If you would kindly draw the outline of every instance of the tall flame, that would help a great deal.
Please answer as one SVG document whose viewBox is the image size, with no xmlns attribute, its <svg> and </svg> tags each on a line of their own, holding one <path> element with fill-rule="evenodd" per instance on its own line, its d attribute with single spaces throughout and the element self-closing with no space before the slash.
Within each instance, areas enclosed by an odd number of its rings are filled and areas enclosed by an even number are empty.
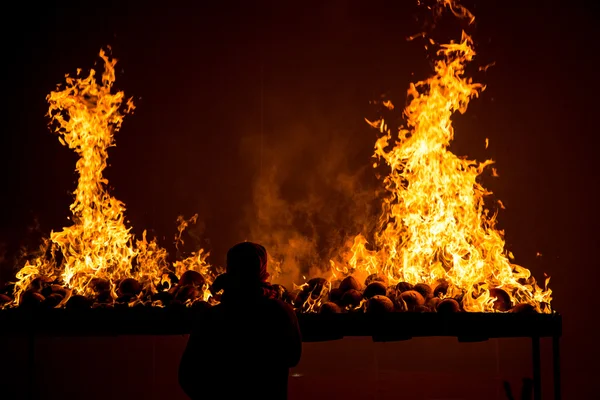
<svg viewBox="0 0 600 400">
<path fill-rule="evenodd" d="M 333 261 L 334 270 L 366 274 L 383 273 L 393 282 L 406 281 L 412 283 L 422 282 L 434 285 L 441 280 L 447 281 L 455 292 L 464 294 L 463 305 L 467 311 L 493 311 L 495 298 L 490 295 L 489 289 L 501 288 L 510 294 L 513 303 L 525 302 L 533 305 L 540 311 L 549 312 L 551 290 L 540 288 L 528 270 L 511 262 L 512 255 L 506 251 L 503 232 L 496 228 L 496 213 L 492 213 L 485 207 L 485 199 L 491 194 L 478 180 L 482 173 L 493 161 L 478 162 L 457 156 L 448 149 L 454 134 L 451 118 L 455 112 L 465 113 L 470 100 L 484 90 L 484 86 L 465 76 L 465 67 L 475 56 L 472 39 L 463 31 L 460 41 L 440 45 L 434 69 L 435 74 L 426 80 L 411 84 L 408 90 L 409 103 L 404 112 L 406 123 L 395 135 L 383 119 L 369 123 L 380 130 L 382 136 L 376 141 L 374 157 L 390 169 L 383 182 L 388 194 L 384 201 L 379 230 L 375 235 L 374 250 L 370 250 L 365 237 L 360 235 L 355 238 L 343 264 Z M 437 6 L 450 9 L 454 14 L 473 22 L 474 16 L 454 0 L 438 0 Z M 394 107 L 388 101 L 387 108 Z"/>
<path fill-rule="evenodd" d="M 104 70 L 99 83 L 93 68 L 87 77 L 81 77 L 81 69 L 77 69 L 77 77 L 66 76 L 66 87 L 61 90 L 60 86 L 48 95 L 49 108 L 48 115 L 60 142 L 75 151 L 79 157 L 75 167 L 79 175 L 77 187 L 74 192 L 75 200 L 70 206 L 73 224 L 57 232 L 52 232 L 49 239 L 42 247 L 43 253 L 26 264 L 17 274 L 16 295 L 18 303 L 21 294 L 37 276 L 59 281 L 79 294 L 90 295 L 94 293 L 91 284 L 95 278 L 105 279 L 113 285 L 120 280 L 133 277 L 146 289 L 153 292 L 168 268 L 167 252 L 154 241 L 147 241 L 145 231 L 141 240 L 136 240 L 125 223 L 125 205 L 107 192 L 108 181 L 102 174 L 107 165 L 108 148 L 114 145 L 114 134 L 120 129 L 125 115 L 135 109 L 131 99 L 126 100 L 122 91 L 113 91 L 116 60 L 108 57 L 104 51 L 99 52 L 104 65 Z M 207 253 L 201 250 L 183 261 L 178 261 L 175 266 L 179 275 L 190 268 L 207 275 L 209 266 L 206 262 Z M 178 243 L 184 229 L 196 220 L 196 216 L 189 222 L 180 217 Z"/>
</svg>

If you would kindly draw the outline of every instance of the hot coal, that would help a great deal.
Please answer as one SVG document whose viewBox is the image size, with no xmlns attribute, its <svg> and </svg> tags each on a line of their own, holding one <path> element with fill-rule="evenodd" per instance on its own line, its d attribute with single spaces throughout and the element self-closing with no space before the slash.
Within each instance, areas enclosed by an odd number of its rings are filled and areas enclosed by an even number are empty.
<svg viewBox="0 0 600 400">
<path fill-rule="evenodd" d="M 401 293 L 405 292 L 406 291 L 412 290 L 414 286 L 410 283 L 406 282 L 400 282 L 396 285 L 396 289 Z"/>
<path fill-rule="evenodd" d="M 365 289 L 363 294 L 366 299 L 369 299 L 373 297 L 378 295 L 385 296 L 387 291 L 387 287 L 386 286 L 383 282 L 379 281 L 373 281 Z"/>
<path fill-rule="evenodd" d="M 437 312 L 440 313 L 451 313 L 460 312 L 461 307 L 457 300 L 451 298 L 448 298 L 441 301 L 440 302 L 437 306 Z"/>
<path fill-rule="evenodd" d="M 346 307 L 355 308 L 359 306 L 362 300 L 362 295 L 359 291 L 354 289 L 350 289 L 343 294 L 340 303 L 341 306 Z"/>
<path fill-rule="evenodd" d="M 432 311 L 437 311 L 437 307 L 442 300 L 441 298 L 437 297 L 432 297 L 426 301 L 426 306 Z"/>
<path fill-rule="evenodd" d="M 510 297 L 508 293 L 502 289 L 498 288 L 490 289 L 490 296 L 495 298 L 496 300 L 494 303 L 494 309 L 501 311 L 508 311 L 511 309 L 512 305 Z"/>
<path fill-rule="evenodd" d="M 396 312 L 457 312 L 464 311 L 462 306 L 464 294 L 454 294 L 453 298 L 443 298 L 450 293 L 448 283 L 442 280 L 435 282 L 433 287 L 424 283 L 414 284 L 403 282 L 390 286 L 386 285 L 387 278 L 380 274 L 372 274 L 365 280 L 366 286 L 362 285 L 354 276 L 349 276 L 340 281 L 330 282 L 323 277 L 313 278 L 296 290 L 289 292 L 285 286 L 278 284 L 273 284 L 277 298 L 291 305 L 299 313 L 314 312 L 329 313 L 346 312 L 376 312 L 378 306 L 388 313 L 390 307 Z M 197 271 L 186 271 L 179 280 L 175 274 L 167 279 L 163 274 L 163 286 L 142 285 L 139 281 L 129 278 L 114 282 L 99 278 L 92 279 L 88 285 L 94 294 L 72 295 L 72 290 L 59 284 L 58 280 L 41 277 L 34 279 L 28 289 L 19 295 L 19 306 L 26 308 L 46 308 L 65 307 L 69 309 L 142 307 L 161 306 L 170 308 L 185 307 L 208 307 L 220 302 L 220 296 L 227 283 L 227 278 L 225 274 L 217 276 L 210 288 L 211 297 L 205 302 L 206 279 Z M 494 308 L 498 312 L 529 313 L 538 312 L 538 308 L 528 304 L 518 304 L 512 307 L 510 295 L 504 289 L 494 288 L 489 291 L 490 296 L 495 299 Z M 16 300 L 9 295 L 15 290 L 14 286 L 9 288 L 5 287 L 0 290 L 0 305 L 12 307 Z M 487 284 L 483 282 L 474 287 L 473 299 L 477 298 L 477 293 L 481 294 Z M 548 312 L 549 305 L 542 304 L 542 311 Z M 164 289 L 156 291 L 160 286 Z"/>
<path fill-rule="evenodd" d="M 339 288 L 343 293 L 353 290 L 359 291 L 363 289 L 362 288 L 361 284 L 352 276 L 347 276 L 349 277 L 344 278 L 340 284 Z"/>
<path fill-rule="evenodd" d="M 377 314 L 393 312 L 394 310 L 394 304 L 391 299 L 385 296 L 381 295 L 375 295 L 368 300 L 367 305 L 366 312 L 372 314 Z"/>
<path fill-rule="evenodd" d="M 444 281 L 439 281 L 433 290 L 433 295 L 434 297 L 438 297 L 445 296 L 447 293 L 449 287 L 448 283 Z"/>
<path fill-rule="evenodd" d="M 406 304 L 409 310 L 413 310 L 415 307 L 420 306 L 425 304 L 425 298 L 418 292 L 414 290 L 409 290 L 401 293 L 400 297 Z"/>
<path fill-rule="evenodd" d="M 427 299 L 433 296 L 433 292 L 432 288 L 428 285 L 424 283 L 417 283 L 412 289 L 420 293 L 423 297 L 423 298 Z"/>
<path fill-rule="evenodd" d="M 371 274 L 366 278 L 365 282 L 365 286 L 367 286 L 372 283 L 375 282 L 380 282 L 384 284 L 386 287 L 388 284 L 388 278 L 381 274 Z"/>
</svg>

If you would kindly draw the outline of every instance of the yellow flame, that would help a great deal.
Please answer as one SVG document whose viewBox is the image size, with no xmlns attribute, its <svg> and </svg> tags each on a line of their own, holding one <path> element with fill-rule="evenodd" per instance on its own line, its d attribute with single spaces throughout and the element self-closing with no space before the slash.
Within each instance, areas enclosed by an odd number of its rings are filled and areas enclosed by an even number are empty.
<svg viewBox="0 0 600 400">
<path fill-rule="evenodd" d="M 92 279 L 101 278 L 110 281 L 113 294 L 117 281 L 126 278 L 133 278 L 139 281 L 145 290 L 153 292 L 169 267 L 166 250 L 160 247 L 155 240 L 148 241 L 144 232 L 141 240 L 136 240 L 125 223 L 125 205 L 107 192 L 107 180 L 102 174 L 107 165 L 108 148 L 114 145 L 114 134 L 120 129 L 125 115 L 135 108 L 130 98 L 126 100 L 122 91 L 113 91 L 116 59 L 110 59 L 101 49 L 100 56 L 104 64 L 104 70 L 99 83 L 96 78 L 96 71 L 92 69 L 87 77 L 81 77 L 81 69 L 77 70 L 77 77 L 66 76 L 66 86 L 61 90 L 60 86 L 48 95 L 49 108 L 48 115 L 60 142 L 75 151 L 79 157 L 75 167 L 79 175 L 77 187 L 74 192 L 75 200 L 70 207 L 72 214 L 72 225 L 50 234 L 50 240 L 45 242 L 41 255 L 29 262 L 17 273 L 16 300 L 18 304 L 21 295 L 35 277 L 42 276 L 58 280 L 78 294 L 93 295 Z M 207 253 L 201 250 L 186 259 L 174 264 L 176 273 L 180 275 L 188 269 L 193 269 L 208 277 Z M 195 222 L 197 215 L 190 220 L 179 219 L 177 245 L 183 242 L 180 237 L 188 224 Z M 62 256 L 62 261 L 57 263 L 52 250 L 58 250 Z"/>
<path fill-rule="evenodd" d="M 404 112 L 406 123 L 395 135 L 383 120 L 368 123 L 384 134 L 376 141 L 374 156 L 378 164 L 385 163 L 390 171 L 383 181 L 388 194 L 383 204 L 380 226 L 371 247 L 362 235 L 356 236 L 348 253 L 342 255 L 343 262 L 333 262 L 334 272 L 358 274 L 384 273 L 392 283 L 402 281 L 433 284 L 440 279 L 448 280 L 452 291 L 464 293 L 463 306 L 468 311 L 493 311 L 494 298 L 490 296 L 489 289 L 501 288 L 508 292 L 514 303 L 524 302 L 534 305 L 540 311 L 550 312 L 548 307 L 541 308 L 541 303 L 550 304 L 552 290 L 539 288 L 528 270 L 509 261 L 511 255 L 505 251 L 504 233 L 496 228 L 496 215 L 486 208 L 483 200 L 491 194 L 477 179 L 493 160 L 479 162 L 456 156 L 448 148 L 455 134 L 451 119 L 455 112 L 465 113 L 470 99 L 478 96 L 486 87 L 465 76 L 465 65 L 475 57 L 472 38 L 463 31 L 460 41 L 440 45 L 434 69 L 435 74 L 426 80 L 411 84 L 408 90 L 409 103 Z M 449 9 L 456 15 L 473 22 L 474 16 L 465 8 L 450 0 L 438 0 L 438 4 Z"/>
</svg>

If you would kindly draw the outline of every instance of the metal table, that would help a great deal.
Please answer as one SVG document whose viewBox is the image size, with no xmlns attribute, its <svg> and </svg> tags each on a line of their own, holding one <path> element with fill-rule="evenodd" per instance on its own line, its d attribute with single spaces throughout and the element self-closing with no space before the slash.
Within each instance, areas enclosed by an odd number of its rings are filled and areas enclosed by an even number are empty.
<svg viewBox="0 0 600 400">
<path fill-rule="evenodd" d="M 373 314 L 351 313 L 325 315 L 319 314 L 299 314 L 298 317 L 304 342 L 336 340 L 348 336 L 370 336 L 375 341 L 399 341 L 418 337 L 437 336 L 456 337 L 461 342 L 484 341 L 493 338 L 511 338 L 524 337 L 532 339 L 533 378 L 534 400 L 541 400 L 541 366 L 540 339 L 544 337 L 552 338 L 554 399 L 561 400 L 560 361 L 560 338 L 562 334 L 562 317 L 558 314 L 480 313 L 404 313 Z M 30 368 L 34 368 L 34 341 L 37 336 L 107 336 L 130 335 L 177 335 L 190 333 L 195 325 L 202 321 L 202 310 L 191 308 L 176 308 L 135 307 L 131 308 L 100 308 L 84 310 L 51 309 L 39 310 L 8 309 L 0 311 L 0 336 L 24 336 L 30 338 L 29 358 Z"/>
</svg>

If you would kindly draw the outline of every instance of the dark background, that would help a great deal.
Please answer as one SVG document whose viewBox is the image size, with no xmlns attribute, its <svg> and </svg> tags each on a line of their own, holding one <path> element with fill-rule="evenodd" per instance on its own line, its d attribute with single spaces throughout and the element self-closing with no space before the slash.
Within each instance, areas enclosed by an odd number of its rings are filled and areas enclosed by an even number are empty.
<svg viewBox="0 0 600 400">
<path fill-rule="evenodd" d="M 39 236 L 66 225 L 75 182 L 75 155 L 47 130 L 45 96 L 75 68 L 91 69 L 100 48 L 110 44 L 118 61 L 117 87 L 136 100 L 137 112 L 127 117 L 110 154 L 107 176 L 114 195 L 127 205 L 127 216 L 137 236 L 146 228 L 171 247 L 177 216 L 199 214 L 200 223 L 192 229 L 193 245 L 210 249 L 212 262 L 221 264 L 228 246 L 243 239 L 261 240 L 273 226 L 303 217 L 326 220 L 318 229 L 329 229 L 355 206 L 343 196 L 350 189 L 329 184 L 343 175 L 356 180 L 352 193 L 373 193 L 376 189 L 369 158 L 377 134 L 363 122 L 375 112 L 369 102 L 385 94 L 401 109 L 409 81 L 428 77 L 432 67 L 421 42 L 406 42 L 406 37 L 421 30 L 423 12 L 407 1 L 336 1 L 295 3 L 262 1 L 177 4 L 94 3 L 85 5 L 48 2 L 39 6 L 19 6 L 4 15 L 2 95 L 0 230 L 1 281 L 6 282 L 14 275 L 14 258 L 22 246 L 34 246 Z M 591 1 L 482 1 L 467 2 L 478 20 L 472 32 L 478 53 L 474 67 L 496 62 L 487 72 L 473 74 L 488 87 L 463 116 L 455 118 L 456 136 L 453 151 L 480 160 L 494 158 L 500 177 L 483 181 L 506 206 L 498 218 L 518 263 L 531 269 L 539 279 L 545 272 L 552 276 L 553 307 L 564 315 L 563 364 L 565 398 L 592 398 L 598 353 L 594 329 L 597 276 L 596 149 L 598 79 L 596 73 L 598 11 Z M 256 199 L 275 196 L 280 209 L 296 209 L 292 216 L 280 211 L 271 213 L 261 231 L 256 215 L 262 203 Z M 517 371 L 527 374 L 528 343 L 510 348 Z M 476 351 L 456 356 L 476 362 L 498 354 Z M 347 342 L 339 352 L 359 351 L 362 342 Z M 423 350 L 443 351 L 443 345 L 433 339 Z M 367 220 L 373 210 L 367 209 L 352 219 Z M 305 205 L 318 205 L 318 216 L 309 214 Z M 281 189 L 263 196 L 264 185 Z M 300 236 L 306 229 L 290 221 Z M 447 355 L 448 370 L 456 359 Z M 421 382 L 430 381 L 424 368 Z M 490 139 L 489 149 L 484 149 L 485 137 Z"/>
</svg>

